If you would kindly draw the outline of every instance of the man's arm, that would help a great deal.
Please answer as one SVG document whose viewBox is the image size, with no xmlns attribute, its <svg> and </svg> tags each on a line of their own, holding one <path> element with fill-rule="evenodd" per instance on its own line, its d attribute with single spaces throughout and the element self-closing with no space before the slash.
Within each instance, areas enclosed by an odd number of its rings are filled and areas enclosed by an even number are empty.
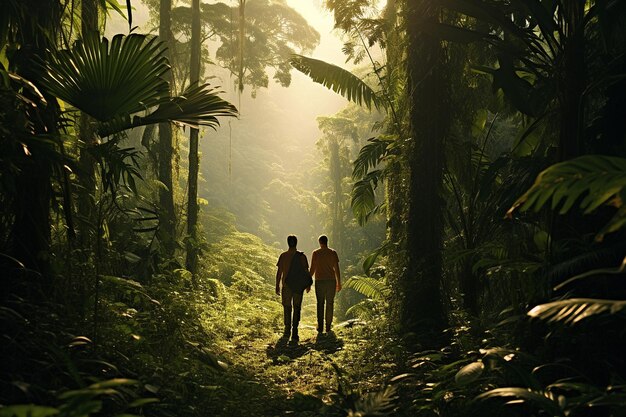
<svg viewBox="0 0 626 417">
<path fill-rule="evenodd" d="M 310 271 L 309 267 L 308 260 L 305 254 L 303 252 L 302 256 L 304 263 L 303 261 L 303 265 L 305 269 L 305 271 Z M 306 293 L 310 292 L 311 288 L 311 286 L 310 286 L 306 288 Z M 312 256 L 312 261 L 313 259 L 313 254 Z"/>
<path fill-rule="evenodd" d="M 336 258 L 333 268 L 335 273 L 336 281 L 336 291 L 340 291 L 342 289 L 341 280 L 341 275 L 339 265 L 338 255 Z"/>
<path fill-rule="evenodd" d="M 280 295 L 280 283 L 282 274 L 281 261 L 280 256 L 279 259 L 277 263 L 276 282 L 276 286 L 275 290 L 277 295 Z"/>
<path fill-rule="evenodd" d="M 310 272 L 309 270 L 311 276 L 315 276 L 314 275 L 316 268 L 316 253 L 315 250 L 312 254 L 311 264 L 310 268 Z"/>
</svg>

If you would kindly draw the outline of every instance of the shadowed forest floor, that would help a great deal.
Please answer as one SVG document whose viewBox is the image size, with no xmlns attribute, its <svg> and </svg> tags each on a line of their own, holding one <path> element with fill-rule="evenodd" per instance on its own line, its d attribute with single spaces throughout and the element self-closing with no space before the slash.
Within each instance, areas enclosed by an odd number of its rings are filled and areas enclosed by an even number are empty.
<svg viewBox="0 0 626 417">
<path fill-rule="evenodd" d="M 284 415 L 305 416 L 320 415 L 320 409 L 332 413 L 333 404 L 338 404 L 338 397 L 345 394 L 347 390 L 364 390 L 379 386 L 385 366 L 379 367 L 368 352 L 367 330 L 362 323 L 347 322 L 339 323 L 331 333 L 318 336 L 311 317 L 306 317 L 300 325 L 300 341 L 296 346 L 277 333 L 269 336 L 260 332 L 256 338 L 252 332 L 241 338 L 219 347 L 223 350 L 216 352 L 231 364 L 223 374 L 222 386 L 232 391 L 232 395 L 219 402 L 224 407 L 211 411 L 220 416 L 247 415 L 280 416 Z"/>
</svg>

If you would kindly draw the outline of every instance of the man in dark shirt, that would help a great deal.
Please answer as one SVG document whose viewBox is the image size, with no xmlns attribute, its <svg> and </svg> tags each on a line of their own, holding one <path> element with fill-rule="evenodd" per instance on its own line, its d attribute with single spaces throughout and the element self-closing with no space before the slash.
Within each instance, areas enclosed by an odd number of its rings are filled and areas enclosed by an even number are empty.
<svg viewBox="0 0 626 417">
<path fill-rule="evenodd" d="M 291 340 L 296 344 L 299 340 L 298 329 L 301 313 L 303 294 L 291 290 L 285 283 L 292 261 L 301 261 L 305 272 L 309 269 L 308 261 L 305 254 L 297 251 L 297 237 L 291 234 L 287 239 L 289 249 L 280 255 L 277 263 L 276 284 L 276 294 L 281 296 L 284 313 L 284 328 L 283 337 L 289 338 L 291 331 Z M 305 290 L 310 292 L 310 287 Z"/>
</svg>

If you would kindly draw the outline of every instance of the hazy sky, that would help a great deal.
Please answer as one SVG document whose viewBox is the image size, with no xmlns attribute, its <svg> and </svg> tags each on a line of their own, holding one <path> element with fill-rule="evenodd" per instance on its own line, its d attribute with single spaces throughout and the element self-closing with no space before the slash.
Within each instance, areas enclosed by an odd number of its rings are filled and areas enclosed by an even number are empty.
<svg viewBox="0 0 626 417">
<path fill-rule="evenodd" d="M 241 121 L 245 120 L 252 107 L 265 108 L 269 118 L 281 120 L 281 126 L 277 126 L 278 130 L 290 131 L 299 137 L 303 146 L 311 147 L 319 137 L 316 119 L 318 115 L 330 115 L 335 113 L 347 104 L 346 100 L 320 85 L 313 83 L 309 78 L 294 69 L 292 75 L 292 85 L 288 88 L 284 88 L 270 80 L 268 88 L 259 90 L 256 99 L 250 99 L 250 88 L 246 87 L 240 102 L 230 79 L 223 79 L 220 83 L 225 93 L 223 97 L 240 106 Z M 342 44 L 339 34 L 333 31 L 333 18 L 331 13 L 323 8 L 323 0 L 287 0 L 288 4 L 299 12 L 320 34 L 320 43 L 311 56 L 348 68 L 341 50 Z M 148 11 L 141 1 L 133 0 L 133 25 L 139 28 L 138 32 L 146 32 L 152 28 L 147 27 Z M 107 34 L 128 33 L 128 23 L 115 13 L 107 21 Z M 232 123 L 234 144 L 237 136 L 237 123 Z M 225 3 L 234 5 L 236 1 L 225 1 Z M 207 73 L 213 71 L 209 66 Z"/>
<path fill-rule="evenodd" d="M 321 135 L 317 127 L 317 116 L 333 115 L 347 104 L 346 100 L 324 87 L 311 81 L 308 77 L 295 70 L 292 71 L 292 82 L 290 87 L 284 88 L 270 80 L 268 88 L 259 89 L 255 99 L 250 97 L 250 87 L 246 87 L 240 99 L 235 90 L 233 82 L 224 70 L 208 66 L 206 75 L 226 74 L 221 81 L 211 80 L 211 84 L 220 84 L 225 93 L 221 95 L 240 108 L 240 119 L 222 120 L 222 125 L 217 131 L 203 130 L 203 137 L 200 144 L 202 155 L 201 169 L 205 178 L 214 181 L 206 188 L 201 185 L 200 196 L 207 198 L 221 188 L 221 195 L 232 193 L 240 197 L 251 183 L 255 183 L 255 187 L 262 189 L 266 184 L 256 184 L 258 180 L 267 178 L 269 165 L 280 165 L 286 173 L 311 169 L 317 158 L 314 145 Z M 322 0 L 287 0 L 288 4 L 301 14 L 320 33 L 320 45 L 309 55 L 349 69 L 341 50 L 343 43 L 333 28 L 333 18 L 331 13 L 322 7 Z M 139 33 L 148 32 L 151 28 L 147 26 L 148 16 L 147 9 L 138 0 L 134 0 L 133 26 L 139 26 Z M 128 33 L 128 23 L 114 16 L 108 22 L 107 34 Z M 302 215 L 301 224 L 294 226 L 289 230 L 303 236 L 311 220 Z M 303 238 L 303 249 L 310 249 Z M 228 172 L 232 166 L 232 177 Z M 234 1 L 224 2 L 233 5 Z"/>
</svg>

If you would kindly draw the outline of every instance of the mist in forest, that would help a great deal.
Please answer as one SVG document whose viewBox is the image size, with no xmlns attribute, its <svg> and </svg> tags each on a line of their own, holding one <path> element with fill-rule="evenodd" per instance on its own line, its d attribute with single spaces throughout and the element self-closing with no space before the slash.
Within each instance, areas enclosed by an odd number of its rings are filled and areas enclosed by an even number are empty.
<svg viewBox="0 0 626 417">
<path fill-rule="evenodd" d="M 223 209 L 235 216 L 237 226 L 243 231 L 255 234 L 273 246 L 284 247 L 287 234 L 295 234 L 300 238 L 299 249 L 309 253 L 317 247 L 317 237 L 323 233 L 332 235 L 327 207 L 331 204 L 330 192 L 323 187 L 328 173 L 323 152 L 317 145 L 323 135 L 317 122 L 318 117 L 332 116 L 349 105 L 347 100 L 326 88 L 313 82 L 305 75 L 291 68 L 291 86 L 285 87 L 272 80 L 275 70 L 268 68 L 268 87 L 257 88 L 246 85 L 241 93 L 237 90 L 235 77 L 229 70 L 216 65 L 206 64 L 203 76 L 211 85 L 218 86 L 224 92 L 220 95 L 238 107 L 239 115 L 238 119 L 223 119 L 216 130 L 202 129 L 200 133 L 200 172 L 199 197 L 203 208 Z M 345 57 L 341 52 L 343 43 L 340 33 L 334 29 L 333 16 L 318 0 L 303 1 L 291 0 L 286 3 L 306 20 L 320 35 L 319 44 L 306 55 L 349 68 L 354 66 L 344 63 Z M 135 3 L 134 25 L 146 32 L 155 30 L 155 19 L 151 20 L 146 4 Z M 127 22 L 113 16 L 107 27 L 110 33 L 119 33 L 128 30 Z M 201 58 L 206 63 L 215 62 L 216 41 L 208 41 L 204 44 L 210 54 Z M 180 154 L 181 165 L 185 164 L 187 130 L 182 135 Z M 363 131 L 364 137 L 354 138 L 353 146 L 370 138 L 371 125 Z M 349 204 L 344 204 L 346 222 L 352 222 Z M 180 183 L 184 190 L 184 176 L 180 175 Z M 372 124 L 378 115 L 372 114 Z M 360 123 L 368 123 L 367 116 Z"/>
</svg>

